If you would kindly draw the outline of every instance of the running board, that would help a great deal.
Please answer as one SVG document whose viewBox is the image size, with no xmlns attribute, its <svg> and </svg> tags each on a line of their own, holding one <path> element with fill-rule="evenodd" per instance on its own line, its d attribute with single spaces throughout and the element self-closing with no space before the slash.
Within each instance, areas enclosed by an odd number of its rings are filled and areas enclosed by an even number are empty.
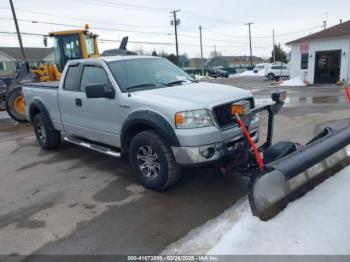
<svg viewBox="0 0 350 262">
<path fill-rule="evenodd" d="M 90 141 L 82 140 L 77 138 L 69 137 L 63 137 L 65 141 L 94 151 L 108 155 L 112 157 L 119 158 L 121 157 L 121 153 L 111 149 L 98 144 L 95 144 Z"/>
</svg>

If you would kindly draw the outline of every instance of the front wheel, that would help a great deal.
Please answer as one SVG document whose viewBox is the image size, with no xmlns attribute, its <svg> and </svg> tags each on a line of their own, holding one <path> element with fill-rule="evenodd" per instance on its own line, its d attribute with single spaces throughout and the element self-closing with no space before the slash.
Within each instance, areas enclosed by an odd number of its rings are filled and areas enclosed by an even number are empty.
<svg viewBox="0 0 350 262">
<path fill-rule="evenodd" d="M 25 107 L 24 98 L 22 92 L 22 87 L 18 86 L 10 90 L 7 95 L 6 102 L 6 109 L 11 118 L 19 122 L 27 122 L 27 120 L 25 114 Z"/>
<path fill-rule="evenodd" d="M 175 183 L 180 176 L 181 170 L 180 166 L 176 162 L 172 151 L 166 140 L 165 140 L 155 132 L 150 130 L 151 131 L 144 131 L 136 135 L 131 141 L 129 149 L 129 159 L 133 173 L 138 181 L 145 187 L 149 189 L 158 191 L 163 190 Z"/>
</svg>

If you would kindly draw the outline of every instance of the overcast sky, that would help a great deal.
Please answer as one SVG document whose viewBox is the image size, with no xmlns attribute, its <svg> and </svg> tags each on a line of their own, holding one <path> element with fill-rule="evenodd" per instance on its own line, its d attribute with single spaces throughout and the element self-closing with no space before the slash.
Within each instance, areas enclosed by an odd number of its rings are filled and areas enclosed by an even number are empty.
<svg viewBox="0 0 350 262">
<path fill-rule="evenodd" d="M 253 55 L 269 57 L 272 47 L 272 29 L 275 28 L 276 42 L 284 43 L 314 32 L 321 30 L 322 22 L 327 18 L 328 27 L 337 24 L 341 18 L 345 21 L 349 20 L 350 0 L 322 0 L 312 1 L 298 0 L 270 1 L 244 0 L 237 1 L 221 0 L 213 1 L 203 0 L 199 1 L 179 0 L 174 1 L 160 0 L 60 0 L 56 1 L 40 0 L 13 0 L 17 12 L 20 28 L 23 33 L 34 33 L 45 34 L 51 31 L 66 30 L 89 24 L 93 32 L 99 34 L 99 39 L 119 40 L 124 36 L 128 35 L 130 41 L 145 42 L 156 42 L 160 44 L 129 44 L 129 50 L 136 50 L 141 49 L 147 52 L 164 50 L 169 53 L 175 53 L 174 29 L 170 24 L 171 17 L 170 10 L 181 10 L 177 14 L 181 22 L 179 29 L 179 54 L 187 53 L 190 57 L 199 57 L 200 53 L 199 42 L 199 25 L 203 26 L 203 34 L 204 56 L 208 56 L 216 44 L 217 51 L 227 55 L 249 55 L 248 27 L 244 23 L 253 22 L 252 29 Z M 6 19 L 12 17 L 8 0 L 0 0 L 0 32 L 14 32 L 15 28 L 12 20 Z M 18 46 L 16 35 L 0 34 L 0 46 Z M 42 47 L 42 37 L 36 36 L 23 36 L 24 46 Z M 118 46 L 118 42 L 100 42 L 100 51 Z M 34 20 L 40 23 L 30 23 Z M 283 46 L 287 52 L 287 47 Z"/>
</svg>

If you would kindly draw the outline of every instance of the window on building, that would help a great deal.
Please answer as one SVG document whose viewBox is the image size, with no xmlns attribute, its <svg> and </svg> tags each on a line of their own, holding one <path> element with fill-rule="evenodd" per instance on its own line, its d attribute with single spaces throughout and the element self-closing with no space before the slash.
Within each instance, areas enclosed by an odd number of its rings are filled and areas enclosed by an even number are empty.
<svg viewBox="0 0 350 262">
<path fill-rule="evenodd" d="M 308 69 L 308 66 L 309 54 L 307 53 L 303 54 L 301 56 L 301 69 Z"/>
<path fill-rule="evenodd" d="M 0 71 L 5 71 L 6 70 L 5 63 L 4 62 L 0 62 Z"/>
</svg>

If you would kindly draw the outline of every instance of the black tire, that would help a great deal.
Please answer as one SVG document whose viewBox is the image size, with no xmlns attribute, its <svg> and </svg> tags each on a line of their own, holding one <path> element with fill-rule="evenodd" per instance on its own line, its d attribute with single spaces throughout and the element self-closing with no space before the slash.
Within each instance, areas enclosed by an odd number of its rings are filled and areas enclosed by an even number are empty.
<svg viewBox="0 0 350 262">
<path fill-rule="evenodd" d="M 149 130 L 148 131 L 144 131 L 136 135 L 132 140 L 130 144 L 129 151 L 129 159 L 133 173 L 140 184 L 147 188 L 152 190 L 159 191 L 163 190 L 172 185 L 177 181 L 180 176 L 181 172 L 181 168 L 176 162 L 172 151 L 168 143 L 159 135 L 155 131 Z M 143 160 L 140 158 L 140 154 L 142 155 L 144 148 L 151 148 L 152 152 L 156 154 L 157 159 L 153 162 L 158 164 L 158 172 L 153 173 L 155 175 L 146 174 L 148 170 L 142 170 L 141 165 Z M 157 171 L 157 167 L 153 169 Z"/>
<path fill-rule="evenodd" d="M 28 122 L 28 120 L 26 118 L 25 114 L 19 113 L 21 112 L 16 111 L 15 106 L 14 107 L 16 99 L 22 96 L 23 96 L 22 91 L 22 87 L 18 86 L 10 90 L 7 95 L 6 102 L 6 109 L 11 118 L 18 122 Z"/>
<path fill-rule="evenodd" d="M 55 130 L 53 126 L 50 121 L 45 114 L 39 113 L 34 116 L 33 121 L 33 125 L 36 137 L 38 142 L 43 149 L 50 150 L 56 149 L 60 144 L 61 140 L 61 135 L 59 131 Z"/>
<path fill-rule="evenodd" d="M 271 80 L 275 80 L 275 75 L 273 73 L 269 73 L 268 75 L 268 79 Z"/>
</svg>

